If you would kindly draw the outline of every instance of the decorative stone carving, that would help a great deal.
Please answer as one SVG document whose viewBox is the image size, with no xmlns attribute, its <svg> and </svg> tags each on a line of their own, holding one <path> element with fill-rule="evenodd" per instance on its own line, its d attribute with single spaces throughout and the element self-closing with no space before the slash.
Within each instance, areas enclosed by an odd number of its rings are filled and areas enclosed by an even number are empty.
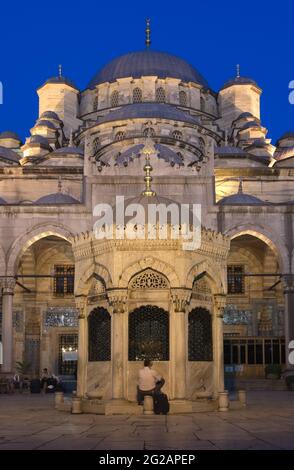
<svg viewBox="0 0 294 470">
<path fill-rule="evenodd" d="M 186 306 L 189 304 L 191 296 L 191 290 L 189 289 L 173 289 L 171 294 L 175 312 L 179 313 L 180 312 L 185 312 Z"/>
<path fill-rule="evenodd" d="M 138 274 L 132 281 L 131 279 L 130 288 L 133 289 L 165 289 L 169 288 L 169 285 L 167 279 L 159 273 L 151 269 L 147 269 L 142 273 Z"/>
<path fill-rule="evenodd" d="M 86 296 L 78 296 L 74 298 L 76 299 L 75 300 L 76 306 L 79 311 L 79 319 L 84 319 L 85 317 L 85 308 L 87 299 Z"/>
<path fill-rule="evenodd" d="M 6 277 L 8 278 L 3 278 L 1 281 L 1 285 L 3 289 L 3 295 L 13 295 L 16 281 L 15 278 L 11 277 Z"/>
<path fill-rule="evenodd" d="M 216 316 L 222 318 L 223 318 L 225 306 L 226 306 L 226 295 L 224 294 L 215 294 L 214 297 L 214 303 L 216 311 Z"/>
<path fill-rule="evenodd" d="M 108 297 L 109 303 L 112 308 L 112 312 L 113 314 L 120 313 L 124 313 L 126 309 L 127 295 L 127 291 L 123 289 L 113 289 L 115 290 L 108 291 Z"/>
</svg>

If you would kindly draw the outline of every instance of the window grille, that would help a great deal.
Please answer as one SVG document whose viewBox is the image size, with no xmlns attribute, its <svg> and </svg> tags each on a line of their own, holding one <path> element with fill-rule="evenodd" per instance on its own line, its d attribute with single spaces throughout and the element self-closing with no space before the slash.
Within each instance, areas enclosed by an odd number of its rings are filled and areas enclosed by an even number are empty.
<svg viewBox="0 0 294 470">
<path fill-rule="evenodd" d="M 156 89 L 156 102 L 163 103 L 166 101 L 166 97 L 165 90 L 161 87 L 160 87 Z"/>
<path fill-rule="evenodd" d="M 228 294 L 244 294 L 245 292 L 245 279 L 244 275 L 245 269 L 243 265 L 229 265 L 227 268 L 228 291 Z"/>
<path fill-rule="evenodd" d="M 121 131 L 120 131 L 116 133 L 115 137 L 115 141 L 120 141 L 124 139 L 125 135 L 125 133 Z"/>
<path fill-rule="evenodd" d="M 153 128 L 147 127 L 149 128 L 145 128 L 143 132 L 143 135 L 146 137 L 154 137 L 155 135 L 155 130 Z"/>
<path fill-rule="evenodd" d="M 59 344 L 58 367 L 58 374 L 63 375 L 75 375 L 77 368 L 77 360 L 64 360 L 64 352 L 77 352 L 78 348 L 78 334 L 64 334 L 59 336 Z"/>
<path fill-rule="evenodd" d="M 75 270 L 74 265 L 54 265 L 54 294 L 58 295 L 73 294 L 74 292 L 74 272 Z"/>
<path fill-rule="evenodd" d="M 169 314 L 163 309 L 156 306 L 147 305 L 138 308 L 129 314 L 129 361 L 140 361 L 147 358 L 152 360 L 169 361 Z"/>
<path fill-rule="evenodd" d="M 88 361 L 111 361 L 111 316 L 105 308 L 101 307 L 96 307 L 90 314 L 88 318 Z"/>
<path fill-rule="evenodd" d="M 116 90 L 112 92 L 110 99 L 110 105 L 111 107 L 115 107 L 119 105 L 119 94 L 117 90 Z"/>
<path fill-rule="evenodd" d="M 169 287 L 169 285 L 167 279 L 158 273 L 150 269 L 147 269 L 142 273 L 138 275 L 132 280 L 130 284 L 130 288 L 135 289 L 165 289 Z"/>
<path fill-rule="evenodd" d="M 189 361 L 212 361 L 212 325 L 210 312 L 206 308 L 197 307 L 190 312 L 188 318 L 188 355 Z"/>
<path fill-rule="evenodd" d="M 188 102 L 187 104 L 187 93 L 185 91 L 181 90 L 179 93 L 179 102 L 181 106 L 187 106 Z"/>
<path fill-rule="evenodd" d="M 95 96 L 93 104 L 93 111 L 96 112 L 98 108 L 98 96 Z"/>
<path fill-rule="evenodd" d="M 134 87 L 133 94 L 133 103 L 141 103 L 142 101 L 142 90 L 140 88 L 136 87 L 135 89 Z"/>
<path fill-rule="evenodd" d="M 174 139 L 179 140 L 183 140 L 183 135 L 181 131 L 175 130 L 174 132 L 173 130 L 172 136 Z"/>
</svg>

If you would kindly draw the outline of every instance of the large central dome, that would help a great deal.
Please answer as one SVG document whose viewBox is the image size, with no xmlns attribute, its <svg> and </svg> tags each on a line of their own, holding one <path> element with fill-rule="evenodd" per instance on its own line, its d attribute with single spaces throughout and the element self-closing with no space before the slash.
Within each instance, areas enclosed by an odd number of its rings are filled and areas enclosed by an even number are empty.
<svg viewBox="0 0 294 470">
<path fill-rule="evenodd" d="M 167 53 L 154 51 L 149 49 L 142 51 L 134 52 L 123 55 L 113 60 L 98 72 L 91 81 L 87 87 L 93 88 L 97 85 L 106 82 L 113 82 L 117 79 L 127 77 L 139 78 L 143 76 L 157 76 L 160 78 L 177 78 L 185 82 L 192 82 L 197 83 L 205 87 L 209 87 L 206 81 L 200 73 L 188 63 L 182 59 L 173 55 Z"/>
</svg>

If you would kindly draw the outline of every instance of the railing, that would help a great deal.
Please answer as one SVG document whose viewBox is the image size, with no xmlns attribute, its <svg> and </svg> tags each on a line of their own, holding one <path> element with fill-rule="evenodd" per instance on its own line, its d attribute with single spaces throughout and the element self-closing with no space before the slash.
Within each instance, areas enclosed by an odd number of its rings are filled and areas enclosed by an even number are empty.
<svg viewBox="0 0 294 470">
<path fill-rule="evenodd" d="M 258 364 L 262 365 L 273 364 L 285 364 L 285 339 L 282 337 L 276 337 L 272 338 L 266 337 L 242 337 L 234 338 L 224 337 L 224 364 L 243 364 L 254 365 Z"/>
</svg>

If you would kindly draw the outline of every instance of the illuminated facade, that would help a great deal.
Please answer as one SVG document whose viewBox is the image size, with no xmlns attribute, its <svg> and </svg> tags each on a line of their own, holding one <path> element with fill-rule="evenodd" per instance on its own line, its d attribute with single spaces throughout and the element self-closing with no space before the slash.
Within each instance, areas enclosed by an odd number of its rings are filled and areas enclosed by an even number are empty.
<svg viewBox="0 0 294 470">
<path fill-rule="evenodd" d="M 260 87 L 251 79 L 237 75 L 215 93 L 197 70 L 182 59 L 166 53 L 156 52 L 147 47 L 144 51 L 129 53 L 114 60 L 97 73 L 83 92 L 61 74 L 46 81 L 37 91 L 39 98 L 39 115 L 24 144 L 14 132 L 1 132 L 0 137 L 0 231 L 1 235 L 0 262 L 2 289 L 2 313 L 3 373 L 13 373 L 16 361 L 26 361 L 30 374 L 39 374 L 43 366 L 65 377 L 75 375 L 75 354 L 78 349 L 78 393 L 83 396 L 135 401 L 135 380 L 140 361 L 148 355 L 158 361 L 156 367 L 165 376 L 168 395 L 188 410 L 201 391 L 215 397 L 223 388 L 223 364 L 238 364 L 244 376 L 263 376 L 265 364 L 285 362 L 285 340 L 293 339 L 293 215 L 294 133 L 287 133 L 273 146 L 260 117 Z M 100 203 L 114 205 L 116 196 L 121 194 L 131 201 L 142 193 L 145 160 L 141 153 L 148 137 L 157 151 L 149 157 L 153 168 L 152 188 L 156 193 L 155 202 L 199 203 L 202 208 L 202 239 L 200 249 L 184 252 L 180 240 L 112 240 L 107 242 L 95 239 L 93 232 L 93 208 Z"/>
</svg>

